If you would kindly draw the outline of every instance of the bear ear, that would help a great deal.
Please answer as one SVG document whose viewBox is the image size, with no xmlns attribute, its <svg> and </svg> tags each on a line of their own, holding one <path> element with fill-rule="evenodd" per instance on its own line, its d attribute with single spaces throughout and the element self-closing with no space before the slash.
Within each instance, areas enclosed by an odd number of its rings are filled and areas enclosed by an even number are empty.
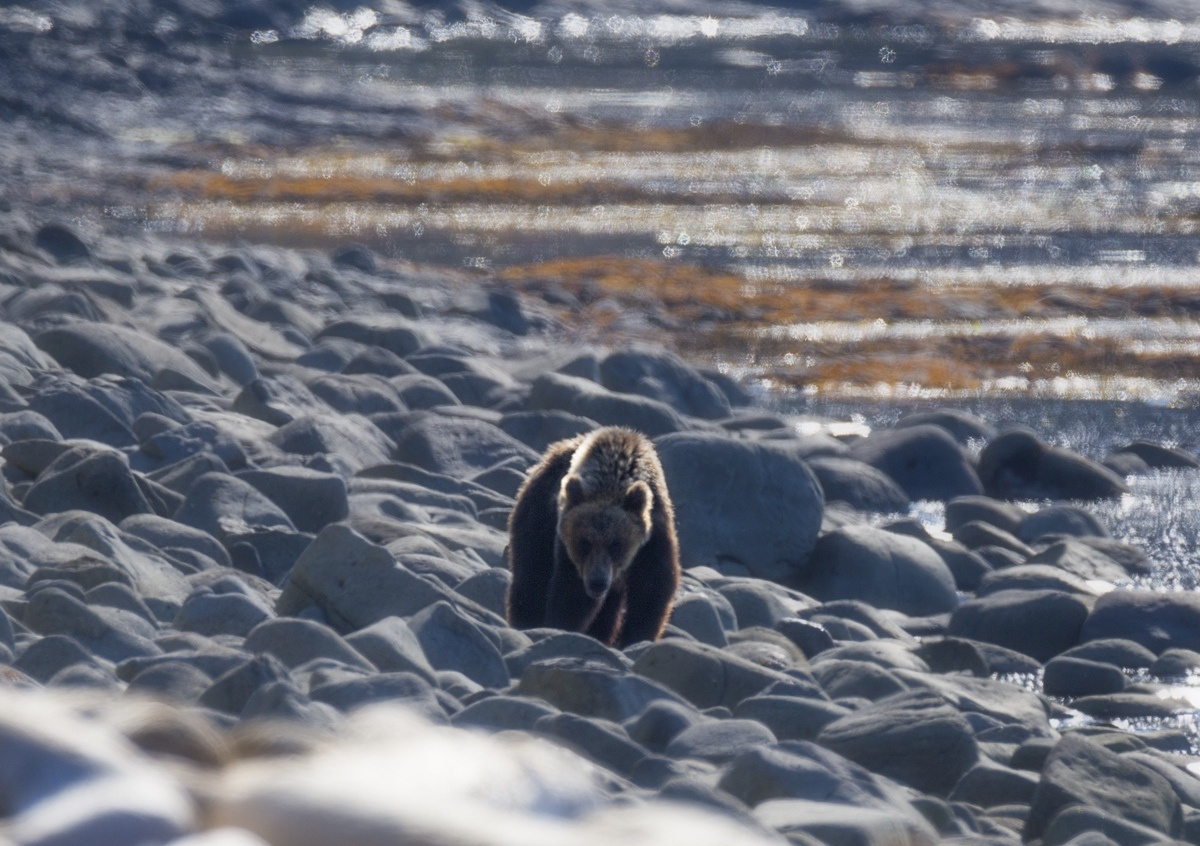
<svg viewBox="0 0 1200 846">
<path fill-rule="evenodd" d="M 648 522 L 652 499 L 652 493 L 648 485 L 643 481 L 638 480 L 626 492 L 622 505 L 625 510 Z"/>
<path fill-rule="evenodd" d="M 585 498 L 585 493 L 581 479 L 577 476 L 572 475 L 567 477 L 563 482 L 562 491 L 562 510 L 567 510 L 583 502 Z"/>
</svg>

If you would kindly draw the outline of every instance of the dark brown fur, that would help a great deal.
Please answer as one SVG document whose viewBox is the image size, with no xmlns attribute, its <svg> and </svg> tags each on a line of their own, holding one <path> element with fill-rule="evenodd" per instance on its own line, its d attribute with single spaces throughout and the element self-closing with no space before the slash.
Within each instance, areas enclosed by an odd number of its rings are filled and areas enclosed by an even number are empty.
<svg viewBox="0 0 1200 846">
<path fill-rule="evenodd" d="M 516 628 L 552 627 L 587 633 L 607 644 L 622 647 L 643 640 L 657 640 L 667 622 L 680 576 L 673 509 L 657 455 L 650 441 L 634 430 L 609 427 L 551 445 L 519 490 L 509 524 L 509 560 L 512 576 L 507 605 L 508 622 Z"/>
</svg>

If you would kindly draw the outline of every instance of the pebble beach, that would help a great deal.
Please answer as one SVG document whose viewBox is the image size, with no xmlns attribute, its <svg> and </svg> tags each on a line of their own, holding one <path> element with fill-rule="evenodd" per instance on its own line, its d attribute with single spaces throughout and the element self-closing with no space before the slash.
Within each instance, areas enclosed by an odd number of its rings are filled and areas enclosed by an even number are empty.
<svg viewBox="0 0 1200 846">
<path fill-rule="evenodd" d="M 12 843 L 332 843 L 352 829 L 356 843 L 593 843 L 619 834 L 631 842 L 978 843 L 1196 841 L 1200 817 L 1192 675 L 1200 664 L 1200 598 L 1133 586 L 1154 566 L 1142 550 L 1113 538 L 1088 505 L 1120 496 L 1136 473 L 1196 473 L 1194 454 L 1142 441 L 1097 460 L 958 411 L 913 415 L 864 436 L 760 407 L 733 381 L 657 347 L 581 348 L 564 342 L 539 302 L 382 259 L 361 245 L 321 252 L 82 234 L 63 222 L 29 224 L 10 214 L 4 230 L 3 489 L 0 572 L 4 674 L 0 728 L 6 808 L 4 834 Z M 632 425 L 655 439 L 675 505 L 685 576 L 664 638 L 617 651 L 575 632 L 512 629 L 504 623 L 506 520 L 524 473 L 550 443 L 607 424 Z M 906 516 L 914 502 L 944 502 L 944 531 Z"/>
<path fill-rule="evenodd" d="M 524 34 L 530 19 L 492 9 L 494 28 L 393 3 L 318 13 L 285 3 L 169 3 L 144 16 L 133 3 L 43 3 L 0 9 L 0 116 L 15 129 L 0 139 L 8 176 L 0 208 L 0 846 L 451 846 L 638 844 L 856 846 L 1200 843 L 1200 626 L 1192 512 L 1200 465 L 1191 421 L 1188 349 L 1165 341 L 1123 375 L 1169 408 L 1114 399 L 1131 437 L 1062 438 L 1044 419 L 934 403 L 865 421 L 853 392 L 821 402 L 787 403 L 776 387 L 816 382 L 817 364 L 784 371 L 729 364 L 750 319 L 781 325 L 763 344 L 810 342 L 829 365 L 824 382 L 942 372 L 919 338 L 872 358 L 824 324 L 848 308 L 926 321 L 926 303 L 978 333 L 981 298 L 1025 327 L 1030 307 L 1053 324 L 1066 308 L 1117 321 L 1133 306 L 1189 338 L 1193 283 L 1186 266 L 1136 269 L 1152 283 L 1124 293 L 1103 267 L 1087 296 L 1050 295 L 1030 282 L 993 292 L 986 271 L 943 300 L 900 279 L 859 297 L 852 266 L 786 302 L 786 289 L 745 287 L 723 270 L 671 262 L 700 248 L 674 237 L 645 256 L 546 260 L 502 270 L 370 227 L 328 228 L 302 172 L 276 207 L 241 225 L 225 205 L 185 208 L 195 192 L 254 199 L 258 179 L 293 150 L 322 144 L 358 167 L 339 142 L 448 144 L 464 126 L 496 145 L 543 130 L 625 144 L 624 134 L 505 102 L 410 111 L 337 88 L 288 78 L 289 65 L 247 59 L 253 49 L 312 51 L 313 38 L 397 38 L 411 30 L 487 44 L 497 25 Z M 609 424 L 631 427 L 653 439 L 674 504 L 683 576 L 663 638 L 617 650 L 579 633 L 506 624 L 508 518 L 524 476 L 551 444 Z M 1033 375 L 1056 379 L 1067 352 L 1084 368 L 1124 361 L 1092 336 L 1071 333 L 1069 348 L 1040 339 Z M 574 190 L 473 176 L 452 190 L 561 199 Z M 977 389 L 1017 360 L 993 343 L 966 384 Z M 418 204 L 428 186 L 392 187 L 380 202 Z M 362 189 L 337 173 L 317 188 L 342 198 Z M 1128 513 L 1160 498 L 1155 523 Z M 828 20 L 858 20 L 843 6 L 825 3 Z M 565 44 L 587 29 L 560 15 Z M 638 63 L 656 68 L 663 55 L 639 48 Z M 820 326 L 788 330 L 820 309 Z"/>
</svg>

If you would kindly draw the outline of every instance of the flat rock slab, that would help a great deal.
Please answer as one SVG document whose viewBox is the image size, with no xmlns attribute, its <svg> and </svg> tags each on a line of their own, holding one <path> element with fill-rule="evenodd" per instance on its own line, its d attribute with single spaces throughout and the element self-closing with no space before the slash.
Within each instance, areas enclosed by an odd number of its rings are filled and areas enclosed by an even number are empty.
<svg viewBox="0 0 1200 846">
<path fill-rule="evenodd" d="M 723 706 L 731 709 L 744 699 L 754 695 L 775 682 L 792 682 L 791 677 L 781 672 L 764 667 L 720 649 L 696 642 L 679 640 L 665 640 L 652 645 L 641 653 L 634 663 L 634 671 L 647 678 L 664 685 L 700 708 Z"/>
<path fill-rule="evenodd" d="M 651 704 L 661 700 L 684 704 L 678 696 L 663 686 L 620 667 L 593 659 L 559 658 L 535 663 L 526 668 L 515 690 L 518 695 L 538 697 L 563 711 L 621 722 L 642 713 Z"/>
</svg>

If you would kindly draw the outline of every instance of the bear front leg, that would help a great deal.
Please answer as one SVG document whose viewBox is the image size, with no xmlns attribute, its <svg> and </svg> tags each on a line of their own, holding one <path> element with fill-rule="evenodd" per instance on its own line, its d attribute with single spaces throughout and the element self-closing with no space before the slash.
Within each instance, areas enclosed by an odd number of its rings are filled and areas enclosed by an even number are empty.
<svg viewBox="0 0 1200 846">
<path fill-rule="evenodd" d="M 595 618 L 601 603 L 588 595 L 575 567 L 559 543 L 548 588 L 544 626 L 585 633 Z"/>
<path fill-rule="evenodd" d="M 634 559 L 626 575 L 626 606 L 623 624 L 615 645 L 622 649 L 637 642 L 657 640 L 668 621 L 680 578 L 677 552 L 673 537 L 656 530 Z"/>
</svg>

